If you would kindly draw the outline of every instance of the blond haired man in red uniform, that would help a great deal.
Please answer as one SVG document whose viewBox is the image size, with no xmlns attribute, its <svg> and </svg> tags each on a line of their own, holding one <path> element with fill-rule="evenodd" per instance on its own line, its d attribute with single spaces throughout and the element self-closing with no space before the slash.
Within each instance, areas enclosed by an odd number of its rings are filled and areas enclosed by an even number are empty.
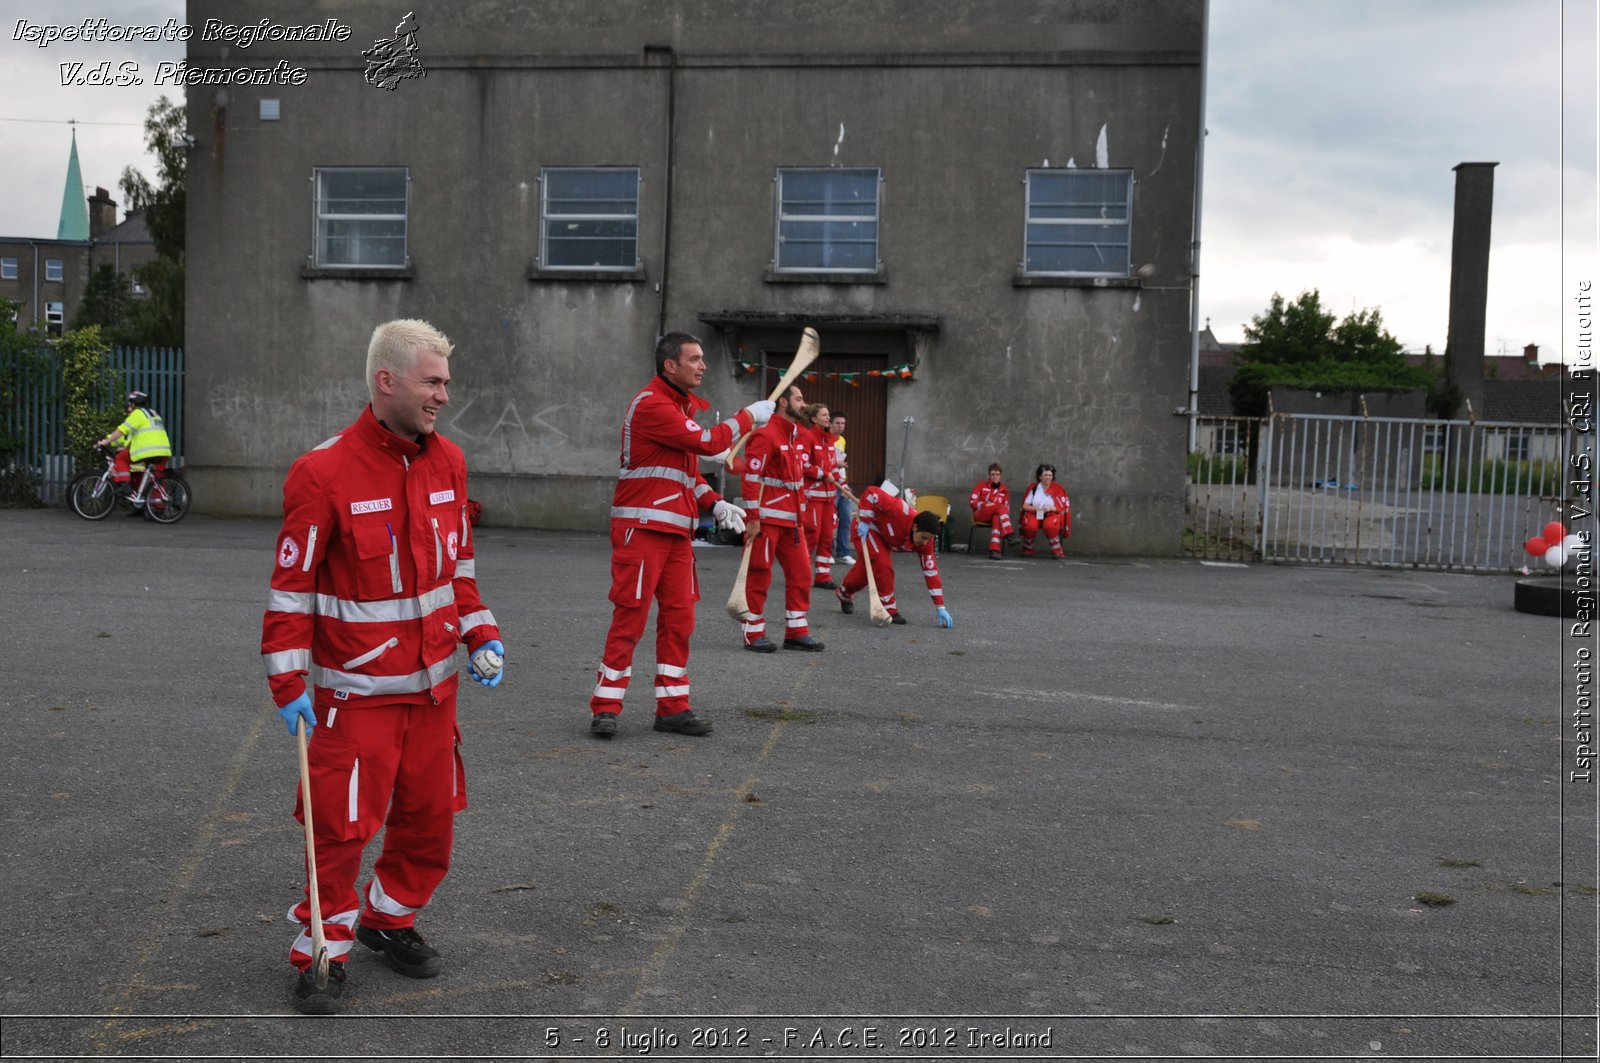
<svg viewBox="0 0 1600 1063">
<path fill-rule="evenodd" d="M 283 483 L 284 515 L 260 644 L 274 701 L 292 735 L 302 722 L 307 729 L 321 915 L 331 963 L 327 986 L 318 989 L 312 973 L 309 891 L 288 917 L 302 928 L 289 953 L 299 973 L 292 1001 L 301 1012 L 323 1015 L 337 1010 L 352 942 L 359 940 L 401 974 L 421 979 L 438 974 L 443 961 L 412 925 L 448 871 L 455 813 L 467 805 L 456 713 L 458 644 L 466 645 L 471 677 L 488 687 L 499 684 L 505 651 L 493 615 L 478 596 L 468 505 L 466 465 L 461 450 L 435 431 L 439 411 L 448 403 L 450 342 L 423 321 L 401 320 L 378 325 L 369 344 L 366 373 L 371 402 L 354 424 L 295 461 Z M 364 848 L 382 827 L 385 838 L 367 889 L 358 897 L 356 883 Z"/>
<path fill-rule="evenodd" d="M 805 540 L 804 456 L 811 442 L 802 429 L 805 402 L 799 387 L 792 384 L 787 394 L 779 400 L 776 414 L 765 426 L 753 434 L 747 446 L 742 492 L 750 534 L 755 536 L 746 583 L 748 612 L 742 622 L 744 648 L 758 653 L 774 652 L 778 647 L 765 636 L 764 610 L 775 563 L 782 567 L 785 585 L 784 649 L 820 652 L 825 645 L 810 635 L 808 623 L 812 567 Z"/>
<path fill-rule="evenodd" d="M 614 737 L 632 671 L 633 654 L 646 626 L 652 600 L 657 604 L 654 730 L 694 736 L 709 734 L 713 724 L 690 709 L 689 650 L 698 591 L 691 540 L 700 511 L 710 509 L 720 527 L 736 532 L 743 531 L 743 513 L 714 492 L 699 471 L 699 459 L 726 453 L 738 436 L 768 421 L 775 404 L 763 399 L 744 408 L 732 419 L 705 429 L 692 418 L 710 405 L 692 392 L 702 384 L 706 359 L 698 338 L 675 331 L 662 337 L 655 350 L 656 376 L 632 398 L 624 415 L 620 436 L 620 467 L 611 510 L 611 601 L 614 610 L 590 704 L 592 735 L 603 740 Z"/>
</svg>

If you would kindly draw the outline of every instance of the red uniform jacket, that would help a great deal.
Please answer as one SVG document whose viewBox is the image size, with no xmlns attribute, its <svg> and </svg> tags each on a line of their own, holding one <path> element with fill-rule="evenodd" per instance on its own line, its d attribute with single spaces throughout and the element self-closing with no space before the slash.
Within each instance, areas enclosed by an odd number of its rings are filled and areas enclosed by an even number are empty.
<svg viewBox="0 0 1600 1063">
<path fill-rule="evenodd" d="M 460 448 L 436 433 L 419 443 L 396 436 L 378 422 L 369 406 L 352 426 L 295 461 L 284 482 L 284 516 L 262 636 L 262 652 L 275 704 L 283 706 L 304 692 L 308 674 L 318 705 L 373 703 L 435 703 L 454 693 L 458 679 L 454 653 L 458 641 L 471 650 L 500 635 L 493 616 L 479 598 L 467 502 L 466 465 Z"/>
<path fill-rule="evenodd" d="M 1070 535 L 1071 527 L 1071 517 L 1070 500 L 1064 488 L 1057 482 L 1052 482 L 1046 489 L 1047 494 L 1051 497 L 1055 506 L 1055 512 L 1059 512 L 1062 516 L 1062 535 Z M 1026 492 L 1021 496 L 1021 500 L 1025 501 L 1039 485 L 1037 481 L 1030 484 Z"/>
<path fill-rule="evenodd" d="M 691 416 L 710 407 L 708 402 L 690 393 L 681 391 L 657 375 L 630 402 L 621 427 L 620 467 L 611 510 L 612 529 L 635 527 L 692 537 L 699 512 L 721 500 L 699 472 L 698 455 L 713 455 L 730 448 L 736 436 L 750 430 L 754 419 L 743 409 L 732 419 L 704 429 Z"/>
<path fill-rule="evenodd" d="M 835 483 L 833 479 L 835 447 L 832 442 L 836 437 L 825 429 L 814 426 L 800 428 L 801 435 L 808 437 L 807 460 L 804 472 L 806 497 L 811 508 L 831 505 L 836 492 Z"/>
<path fill-rule="evenodd" d="M 804 506 L 804 467 L 802 454 L 808 443 L 801 435 L 801 426 L 776 413 L 768 423 L 754 433 L 745 451 L 746 459 L 742 483 L 742 495 L 750 518 L 780 526 L 798 526 Z M 759 515 L 755 511 L 755 502 L 759 498 Z"/>
<path fill-rule="evenodd" d="M 975 486 L 969 498 L 969 505 L 975 513 L 981 508 L 991 505 L 998 505 L 1004 509 L 1009 509 L 1009 494 L 1008 489 L 1004 483 L 992 484 L 986 479 Z"/>
<path fill-rule="evenodd" d="M 914 521 L 917 511 L 900 498 L 890 495 L 877 486 L 871 486 L 859 496 L 858 518 L 893 550 L 918 552 L 925 581 L 935 608 L 945 605 L 942 584 L 936 561 L 935 544 L 933 538 L 919 547 L 913 541 Z"/>
</svg>

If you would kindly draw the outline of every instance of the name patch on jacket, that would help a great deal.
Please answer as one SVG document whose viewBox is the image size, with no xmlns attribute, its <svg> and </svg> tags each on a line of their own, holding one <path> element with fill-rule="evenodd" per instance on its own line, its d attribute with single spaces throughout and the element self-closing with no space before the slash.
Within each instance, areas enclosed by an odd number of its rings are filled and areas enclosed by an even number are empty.
<svg viewBox="0 0 1600 1063">
<path fill-rule="evenodd" d="M 430 494 L 429 502 L 434 505 L 451 502 L 455 500 L 455 493 L 453 489 L 449 489 L 442 491 L 434 492 Z"/>
<path fill-rule="evenodd" d="M 352 514 L 357 514 L 392 510 L 393 506 L 392 499 L 387 498 L 351 502 L 350 509 Z"/>
</svg>

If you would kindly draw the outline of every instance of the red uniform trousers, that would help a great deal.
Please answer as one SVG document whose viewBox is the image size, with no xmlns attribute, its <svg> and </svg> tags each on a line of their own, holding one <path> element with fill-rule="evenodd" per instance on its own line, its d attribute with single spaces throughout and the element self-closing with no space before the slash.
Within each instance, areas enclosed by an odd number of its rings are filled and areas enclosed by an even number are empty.
<svg viewBox="0 0 1600 1063">
<path fill-rule="evenodd" d="M 122 448 L 114 453 L 112 479 L 115 484 L 126 484 L 131 481 L 132 467 L 129 448 Z M 158 458 L 144 463 L 146 467 L 158 474 L 164 469 L 168 458 Z"/>
<path fill-rule="evenodd" d="M 760 538 L 754 542 L 746 584 L 748 612 L 741 628 L 745 643 L 753 643 L 765 635 L 764 608 L 771 583 L 774 560 L 782 567 L 785 584 L 785 621 L 784 638 L 798 638 L 809 634 L 807 613 L 809 606 L 812 572 L 810 556 L 806 551 L 806 538 L 801 528 L 762 521 Z"/>
<path fill-rule="evenodd" d="M 815 525 L 814 536 L 808 544 L 815 559 L 814 583 L 828 583 L 832 581 L 831 568 L 833 561 L 833 546 L 837 529 L 837 517 L 836 496 L 832 492 L 827 499 L 809 499 L 808 516 L 813 517 Z"/>
<path fill-rule="evenodd" d="M 1060 536 L 1063 524 L 1063 513 L 1053 510 L 1045 513 L 1042 522 L 1038 513 L 1026 511 L 1022 514 L 1022 531 L 1021 536 L 1024 548 L 1024 555 L 1031 555 L 1034 551 L 1034 542 L 1041 526 L 1048 539 L 1053 555 L 1062 556 L 1063 552 Z"/>
<path fill-rule="evenodd" d="M 695 605 L 699 597 L 691 540 L 685 535 L 620 526 L 612 528 L 612 585 L 609 598 L 615 608 L 590 706 L 593 713 L 620 713 L 632 671 L 631 660 L 647 624 L 652 598 L 657 604 L 656 633 L 655 715 L 672 715 L 689 710 L 689 679 L 687 670 L 690 640 L 695 623 Z"/>
<path fill-rule="evenodd" d="M 841 590 L 847 596 L 852 596 L 867 586 L 865 564 L 869 563 L 873 566 L 872 570 L 880 601 L 891 614 L 897 612 L 895 593 L 894 573 L 890 551 L 877 533 L 869 531 L 866 544 L 857 532 L 852 531 L 852 544 L 857 560 L 845 576 Z"/>
<path fill-rule="evenodd" d="M 1007 506 L 995 502 L 977 508 L 974 512 L 974 523 L 990 523 L 991 529 L 989 549 L 994 552 L 1000 550 L 1002 537 L 1011 535 L 1014 529 Z"/>
<path fill-rule="evenodd" d="M 342 711 L 326 690 L 316 690 L 315 705 L 321 723 L 311 732 L 308 754 L 320 906 L 330 961 L 344 961 L 353 943 L 360 899 L 355 888 L 364 849 L 381 827 L 385 835 L 360 916 L 361 925 L 376 929 L 410 927 L 448 871 L 452 847 L 454 813 L 466 807 L 465 777 L 460 755 L 454 690 L 437 704 L 363 704 Z M 290 951 L 291 964 L 303 971 L 313 963 L 308 884 L 306 897 L 288 913 L 302 928 Z M 303 807 L 297 798 L 296 818 L 304 822 Z"/>
</svg>

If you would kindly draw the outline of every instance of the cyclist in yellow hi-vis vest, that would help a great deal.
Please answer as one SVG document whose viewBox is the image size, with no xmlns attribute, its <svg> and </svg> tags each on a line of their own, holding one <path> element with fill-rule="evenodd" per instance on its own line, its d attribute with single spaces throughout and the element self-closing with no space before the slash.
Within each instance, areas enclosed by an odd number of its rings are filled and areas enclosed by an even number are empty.
<svg viewBox="0 0 1600 1063">
<path fill-rule="evenodd" d="M 132 464 L 152 465 L 158 473 L 172 454 L 171 443 L 162 418 L 159 413 L 149 408 L 150 398 L 146 392 L 135 390 L 127 394 L 128 415 L 125 421 L 99 442 L 103 447 L 126 443 L 115 453 L 113 479 L 119 489 L 125 488 L 131 481 Z M 143 498 L 136 494 L 131 500 L 136 505 L 142 504 Z"/>
</svg>

